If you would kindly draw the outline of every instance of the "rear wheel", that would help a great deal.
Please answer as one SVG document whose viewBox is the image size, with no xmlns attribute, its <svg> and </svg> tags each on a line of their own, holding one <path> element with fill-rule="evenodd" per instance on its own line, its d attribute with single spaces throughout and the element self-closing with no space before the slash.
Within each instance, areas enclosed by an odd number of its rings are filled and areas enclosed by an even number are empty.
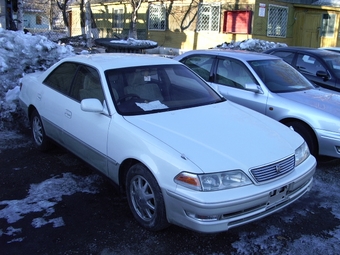
<svg viewBox="0 0 340 255">
<path fill-rule="evenodd" d="M 139 163 L 132 166 L 129 170 L 127 174 L 126 182 L 126 186 L 127 198 L 129 206 L 136 220 L 145 228 L 152 231 L 158 231 L 163 229 L 169 226 L 166 216 L 165 206 L 164 201 L 161 190 L 156 180 L 149 170 L 143 165 Z"/>
<path fill-rule="evenodd" d="M 32 132 L 33 140 L 37 148 L 42 151 L 46 151 L 51 147 L 51 143 L 50 139 L 46 136 L 42 121 L 41 122 L 41 118 L 39 114 L 35 109 L 32 113 L 31 118 L 31 128 Z"/>
<path fill-rule="evenodd" d="M 289 127 L 293 127 L 293 129 L 303 137 L 307 144 L 312 155 L 316 157 L 318 156 L 318 144 L 315 136 L 313 133 L 313 132 L 310 127 L 309 127 L 305 124 L 297 121 L 293 121 L 285 124 Z"/>
</svg>

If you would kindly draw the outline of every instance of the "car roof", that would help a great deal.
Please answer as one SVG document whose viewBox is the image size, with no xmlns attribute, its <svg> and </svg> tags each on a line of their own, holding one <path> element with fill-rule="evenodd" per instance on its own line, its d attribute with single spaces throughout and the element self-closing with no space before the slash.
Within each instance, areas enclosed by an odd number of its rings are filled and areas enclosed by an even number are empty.
<svg viewBox="0 0 340 255">
<path fill-rule="evenodd" d="M 318 49 L 327 50 L 328 50 L 336 52 L 340 52 L 340 47 L 322 47 Z"/>
<path fill-rule="evenodd" d="M 62 59 L 62 62 L 70 61 L 75 62 L 92 65 L 103 70 L 119 68 L 138 66 L 155 65 L 182 64 L 178 62 L 169 58 L 163 57 L 157 55 L 153 55 L 130 53 L 99 53 L 97 54 L 77 55 L 69 57 Z"/>
<path fill-rule="evenodd" d="M 293 51 L 306 52 L 319 56 L 327 56 L 334 55 L 334 52 L 330 52 L 332 51 L 317 48 L 294 46 L 290 46 L 286 47 L 283 47 L 273 48 L 266 51 L 266 52 L 283 51 Z"/>
<path fill-rule="evenodd" d="M 222 49 L 209 49 L 205 50 L 195 50 L 189 51 L 183 54 L 184 56 L 187 54 L 211 54 L 221 56 L 231 57 L 237 59 L 241 59 L 245 61 L 259 60 L 276 59 L 281 59 L 281 58 L 271 55 L 264 54 L 259 52 L 255 52 L 242 50 Z"/>
</svg>

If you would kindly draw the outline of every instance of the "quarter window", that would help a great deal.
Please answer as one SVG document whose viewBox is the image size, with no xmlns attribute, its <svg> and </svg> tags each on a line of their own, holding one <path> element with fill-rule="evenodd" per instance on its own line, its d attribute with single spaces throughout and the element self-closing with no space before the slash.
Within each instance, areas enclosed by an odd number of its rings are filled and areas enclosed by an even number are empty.
<svg viewBox="0 0 340 255">
<path fill-rule="evenodd" d="M 201 3 L 199 6 L 198 12 L 197 31 L 204 31 L 213 32 L 211 31 L 217 32 L 219 31 L 220 17 L 220 3 L 216 3 L 212 4 Z"/>
</svg>

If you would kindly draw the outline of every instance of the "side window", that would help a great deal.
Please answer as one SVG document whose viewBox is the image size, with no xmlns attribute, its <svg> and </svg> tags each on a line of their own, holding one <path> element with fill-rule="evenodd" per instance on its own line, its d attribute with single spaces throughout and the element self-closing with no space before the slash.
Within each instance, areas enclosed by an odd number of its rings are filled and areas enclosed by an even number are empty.
<svg viewBox="0 0 340 255">
<path fill-rule="evenodd" d="M 234 85 L 236 85 L 234 81 L 230 79 L 231 73 L 229 72 L 232 72 L 231 67 L 231 61 L 227 59 L 219 59 L 218 61 L 216 73 L 216 78 L 215 82 L 219 84 L 228 86 L 233 87 L 237 87 Z"/>
<path fill-rule="evenodd" d="M 215 57 L 214 56 L 204 55 L 194 55 L 196 56 L 191 56 L 183 60 L 182 63 L 186 65 L 191 69 L 194 71 L 204 79 L 204 80 L 209 81 L 210 73 L 213 62 Z"/>
<path fill-rule="evenodd" d="M 244 89 L 246 84 L 257 84 L 257 83 L 255 79 L 248 69 L 242 62 L 232 59 L 219 59 L 218 62 L 216 74 L 216 82 L 220 84 L 228 86 L 237 88 Z"/>
<path fill-rule="evenodd" d="M 281 58 L 286 62 L 291 65 L 292 65 L 293 60 L 295 53 L 293 52 L 278 51 L 273 54 Z"/>
<path fill-rule="evenodd" d="M 81 66 L 78 71 L 75 78 L 73 94 L 75 97 L 79 94 L 79 99 L 81 100 L 89 98 L 95 98 L 102 102 L 103 104 L 104 99 L 104 95 L 103 90 L 101 84 L 100 77 L 96 69 L 86 66 Z"/>
<path fill-rule="evenodd" d="M 76 63 L 66 62 L 67 63 L 63 63 L 54 70 L 43 82 L 46 85 L 56 90 L 63 94 L 67 95 L 69 92 L 73 79 L 75 73 L 77 68 L 77 64 Z"/>
<path fill-rule="evenodd" d="M 297 59 L 297 63 L 296 65 L 298 70 L 305 73 L 316 76 L 316 72 L 319 71 L 325 71 L 326 73 L 326 69 L 323 66 L 318 60 L 311 56 L 304 54 L 299 54 Z"/>
</svg>

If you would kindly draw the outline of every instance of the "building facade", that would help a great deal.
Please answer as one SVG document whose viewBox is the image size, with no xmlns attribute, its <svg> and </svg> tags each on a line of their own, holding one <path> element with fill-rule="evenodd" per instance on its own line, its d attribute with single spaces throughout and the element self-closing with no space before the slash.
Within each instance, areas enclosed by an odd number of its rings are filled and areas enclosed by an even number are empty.
<svg viewBox="0 0 340 255">
<path fill-rule="evenodd" d="M 233 0 L 220 2 L 211 0 L 201 1 L 144 1 L 138 11 L 137 28 L 138 39 L 157 41 L 159 46 L 186 49 L 199 49 L 210 48 L 225 42 L 240 41 L 252 38 L 284 43 L 291 45 L 318 47 L 329 46 L 340 46 L 339 30 L 340 6 L 328 5 L 317 5 L 315 1 L 309 0 L 284 1 L 262 0 Z M 91 8 L 101 38 L 109 38 L 117 36 L 121 38 L 128 37 L 132 9 L 129 2 L 119 1 L 100 2 L 91 1 Z M 81 35 L 79 5 L 74 5 L 70 7 L 71 35 Z"/>
</svg>

